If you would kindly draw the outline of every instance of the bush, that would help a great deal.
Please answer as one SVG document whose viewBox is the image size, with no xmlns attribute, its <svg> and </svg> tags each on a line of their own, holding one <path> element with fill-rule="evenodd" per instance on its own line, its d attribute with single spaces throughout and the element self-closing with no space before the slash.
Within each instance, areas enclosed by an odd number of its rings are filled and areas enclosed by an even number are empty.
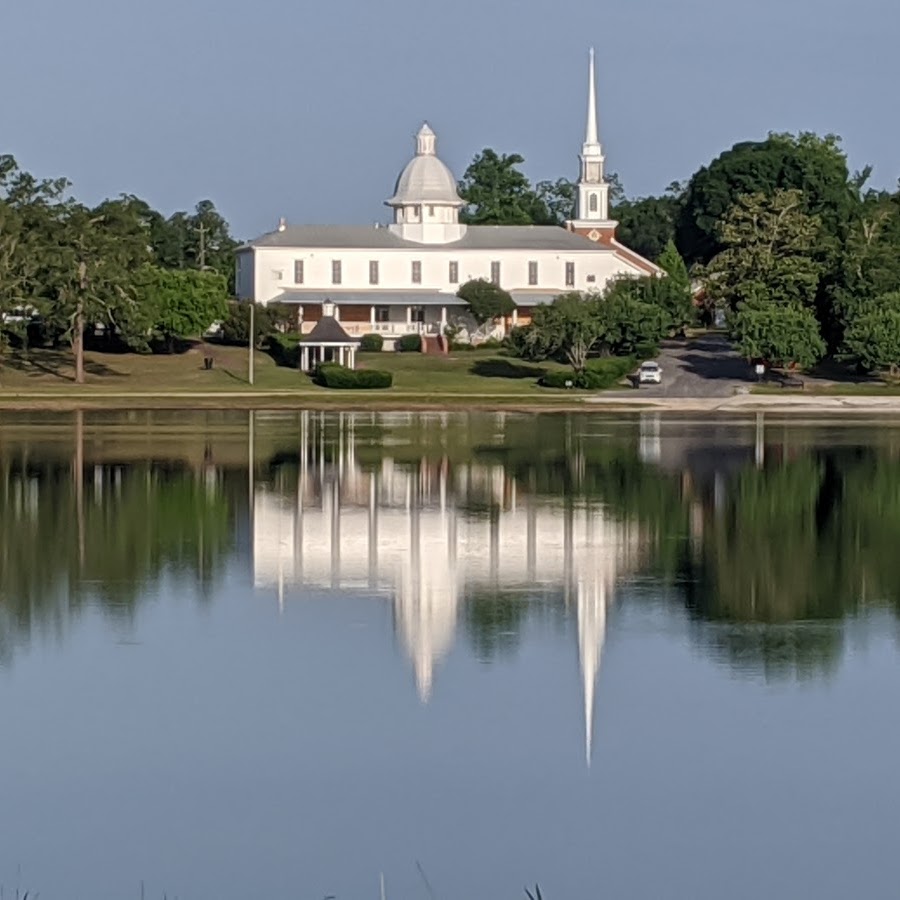
<svg viewBox="0 0 900 900">
<path fill-rule="evenodd" d="M 449 343 L 449 350 L 453 352 L 462 351 L 472 351 L 477 348 L 469 342 L 465 342 L 452 340 Z"/>
<path fill-rule="evenodd" d="M 540 379 L 541 386 L 553 388 L 567 388 L 570 381 L 573 388 L 585 390 L 602 390 L 613 386 L 623 377 L 633 370 L 636 364 L 633 357 L 609 357 L 604 359 L 594 360 L 589 363 L 587 368 L 580 372 L 564 371 L 549 372 Z"/>
<path fill-rule="evenodd" d="M 220 335 L 223 343 L 228 344 L 245 346 L 249 343 L 250 331 L 250 303 L 240 301 L 234 301 L 229 303 L 228 313 L 222 321 Z M 257 346 L 264 337 L 274 330 L 273 317 L 269 309 L 261 304 L 256 304 L 254 318 L 255 341 Z"/>
<path fill-rule="evenodd" d="M 477 344 L 477 349 L 486 350 L 497 350 L 506 347 L 505 343 L 495 338 L 489 338 Z"/>
<path fill-rule="evenodd" d="M 380 334 L 373 333 L 363 335 L 361 339 L 359 348 L 361 352 L 380 352 L 383 348 L 384 339 Z"/>
<path fill-rule="evenodd" d="M 275 361 L 277 365 L 285 367 L 298 368 L 300 363 L 300 349 L 301 335 L 294 333 L 281 334 L 276 332 L 268 337 L 267 348 L 269 353 Z"/>
<path fill-rule="evenodd" d="M 420 334 L 407 334 L 400 337 L 396 343 L 396 349 L 401 352 L 417 352 L 421 351 L 422 341 Z"/>
<path fill-rule="evenodd" d="M 392 373 L 374 370 L 352 370 L 334 363 L 326 363 L 318 366 L 313 377 L 315 383 L 325 387 L 336 389 L 382 389 L 391 387 L 393 379 Z"/>
</svg>

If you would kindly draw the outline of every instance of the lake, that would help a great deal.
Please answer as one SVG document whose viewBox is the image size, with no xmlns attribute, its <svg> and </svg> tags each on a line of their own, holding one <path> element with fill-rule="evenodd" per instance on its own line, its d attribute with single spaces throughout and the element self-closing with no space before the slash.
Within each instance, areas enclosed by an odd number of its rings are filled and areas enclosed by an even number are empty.
<svg viewBox="0 0 900 900">
<path fill-rule="evenodd" d="M 900 869 L 900 421 L 843 422 L 752 415 L 744 418 L 578 415 L 261 412 L 0 415 L 0 883 L 5 898 L 29 890 L 46 900 L 148 898 L 379 898 L 383 874 L 386 900 L 524 897 L 537 883 L 545 900 L 585 898 L 896 898 Z"/>
</svg>

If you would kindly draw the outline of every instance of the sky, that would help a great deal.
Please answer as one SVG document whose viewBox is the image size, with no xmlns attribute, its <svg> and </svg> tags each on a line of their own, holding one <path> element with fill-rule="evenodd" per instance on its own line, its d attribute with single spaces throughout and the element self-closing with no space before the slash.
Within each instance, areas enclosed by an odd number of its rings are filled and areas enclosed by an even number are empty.
<svg viewBox="0 0 900 900">
<path fill-rule="evenodd" d="M 274 228 L 280 215 L 295 223 L 366 223 L 387 220 L 384 206 L 398 173 L 413 152 L 415 131 L 427 119 L 438 134 L 438 153 L 459 177 L 475 154 L 485 147 L 525 157 L 524 171 L 533 181 L 577 176 L 577 156 L 584 132 L 588 47 L 596 46 L 600 127 L 609 170 L 618 173 L 629 197 L 660 193 L 673 181 L 685 179 L 736 141 L 760 139 L 773 130 L 840 134 L 852 169 L 874 165 L 873 185 L 892 188 L 900 174 L 900 118 L 893 109 L 900 72 L 900 4 L 893 0 L 760 0 L 618 0 L 454 0 L 151 0 L 0 0 L 0 153 L 13 153 L 22 167 L 40 176 L 67 176 L 77 197 L 90 203 L 122 193 L 136 194 L 167 214 L 209 197 L 228 219 L 237 238 L 250 238 Z"/>
</svg>

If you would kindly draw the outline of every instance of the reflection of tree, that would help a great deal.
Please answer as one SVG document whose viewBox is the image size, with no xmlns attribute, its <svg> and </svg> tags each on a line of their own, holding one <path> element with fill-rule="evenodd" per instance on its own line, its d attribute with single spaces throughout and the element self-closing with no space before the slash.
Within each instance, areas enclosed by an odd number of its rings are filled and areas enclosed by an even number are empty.
<svg viewBox="0 0 900 900">
<path fill-rule="evenodd" d="M 700 624 L 700 639 L 739 668 L 754 668 L 769 675 L 801 675 L 832 668 L 842 652 L 843 634 L 838 622 L 875 604 L 898 604 L 900 593 L 900 562 L 896 549 L 900 542 L 900 463 L 873 450 L 815 451 L 765 468 L 742 471 L 718 514 L 710 514 L 699 561 L 685 560 L 686 602 Z"/>
<path fill-rule="evenodd" d="M 463 606 L 467 631 L 473 648 L 479 660 L 486 662 L 513 654 L 521 641 L 523 627 L 529 612 L 529 598 L 517 592 L 492 592 L 476 591 L 467 595 Z"/>
<path fill-rule="evenodd" d="M 108 615 L 131 617 L 139 598 L 165 573 L 182 574 L 204 587 L 221 571 L 233 528 L 228 497 L 217 484 L 211 487 L 189 470 L 149 465 L 98 468 L 82 481 L 81 500 L 71 468 L 57 466 L 14 468 L 6 463 L 0 471 L 0 658 L 10 652 L 8 645 L 15 634 L 27 638 L 37 628 L 63 630 L 69 618 L 89 603 L 97 603 Z"/>
</svg>

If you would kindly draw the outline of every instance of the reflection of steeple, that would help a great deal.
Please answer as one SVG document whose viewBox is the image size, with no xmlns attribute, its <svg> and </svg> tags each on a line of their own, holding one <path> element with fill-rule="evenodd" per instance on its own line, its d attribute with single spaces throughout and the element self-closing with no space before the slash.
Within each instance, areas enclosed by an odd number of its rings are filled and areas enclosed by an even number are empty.
<svg viewBox="0 0 900 900">
<path fill-rule="evenodd" d="M 591 765 L 593 734 L 594 698 L 596 681 L 600 665 L 602 649 L 606 631 L 607 593 L 605 584 L 597 579 L 587 583 L 581 580 L 577 587 L 577 622 L 579 654 L 583 683 L 585 739 L 585 752 L 587 766 Z"/>
</svg>

